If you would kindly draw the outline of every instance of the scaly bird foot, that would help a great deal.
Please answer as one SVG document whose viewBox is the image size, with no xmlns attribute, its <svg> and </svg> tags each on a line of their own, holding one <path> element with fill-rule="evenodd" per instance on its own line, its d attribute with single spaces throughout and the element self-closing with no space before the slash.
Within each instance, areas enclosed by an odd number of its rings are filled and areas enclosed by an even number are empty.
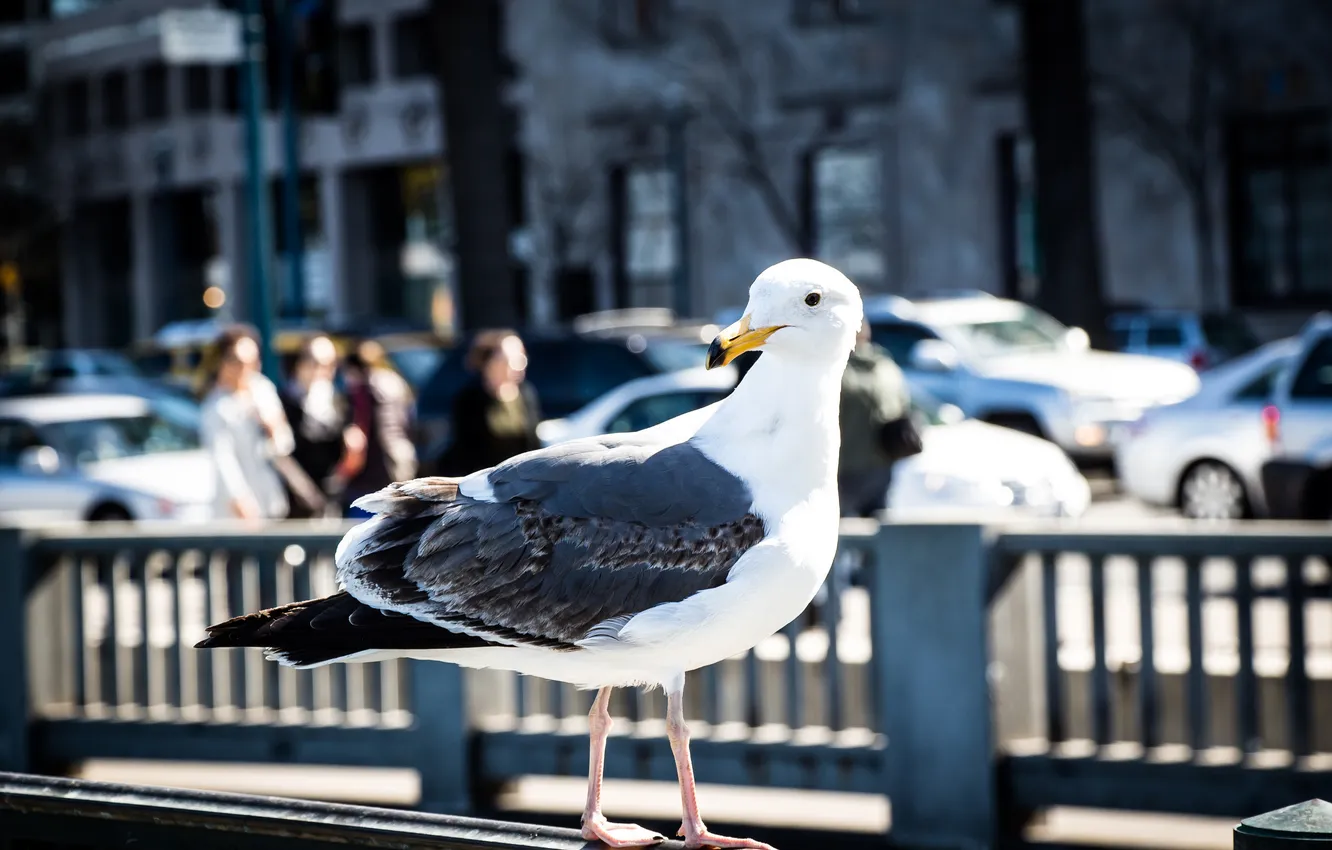
<svg viewBox="0 0 1332 850">
<path fill-rule="evenodd" d="M 612 848 L 640 847 L 658 844 L 665 840 L 665 836 L 635 824 L 611 823 L 600 812 L 589 818 L 585 818 L 581 830 L 582 837 L 588 841 L 598 840 Z"/>
</svg>

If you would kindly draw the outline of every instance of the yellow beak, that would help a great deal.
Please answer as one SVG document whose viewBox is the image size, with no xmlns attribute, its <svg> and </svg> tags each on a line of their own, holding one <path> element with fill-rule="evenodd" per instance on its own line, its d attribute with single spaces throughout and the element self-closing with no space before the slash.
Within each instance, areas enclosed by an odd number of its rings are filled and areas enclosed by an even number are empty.
<svg viewBox="0 0 1332 850">
<path fill-rule="evenodd" d="M 728 364 L 742 353 L 755 349 L 763 345 L 770 336 L 787 325 L 777 325 L 750 329 L 751 317 L 747 314 L 736 323 L 722 331 L 710 344 L 707 355 L 706 368 L 710 369 Z"/>
</svg>

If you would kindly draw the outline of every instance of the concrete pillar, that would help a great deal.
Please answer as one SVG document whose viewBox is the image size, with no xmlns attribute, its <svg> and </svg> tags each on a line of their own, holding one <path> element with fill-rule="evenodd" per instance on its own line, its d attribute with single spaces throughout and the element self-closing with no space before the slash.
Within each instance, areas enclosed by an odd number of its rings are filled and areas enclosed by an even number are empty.
<svg viewBox="0 0 1332 850">
<path fill-rule="evenodd" d="M 131 285 L 133 336 L 137 341 L 149 338 L 156 331 L 156 304 L 160 294 L 155 284 L 155 268 L 158 260 L 153 233 L 154 218 L 152 214 L 153 198 L 146 191 L 136 191 L 130 197 L 132 240 L 133 238 Z M 164 281 L 167 286 L 172 285 L 169 275 Z"/>
<path fill-rule="evenodd" d="M 344 248 L 344 217 L 342 173 L 336 169 L 328 168 L 320 172 L 318 183 L 322 243 L 327 254 L 327 262 L 325 268 L 328 301 L 326 306 L 332 322 L 342 322 L 350 315 L 349 302 L 344 287 L 348 277 L 344 272 L 345 253 Z"/>
</svg>

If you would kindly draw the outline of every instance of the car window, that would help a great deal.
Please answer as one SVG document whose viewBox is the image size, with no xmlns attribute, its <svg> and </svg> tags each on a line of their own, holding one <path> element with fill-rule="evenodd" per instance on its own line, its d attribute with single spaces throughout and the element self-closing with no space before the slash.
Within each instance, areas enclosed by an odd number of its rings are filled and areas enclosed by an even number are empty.
<svg viewBox="0 0 1332 850">
<path fill-rule="evenodd" d="M 701 367 L 705 364 L 708 347 L 706 343 L 664 339 L 662 340 L 648 340 L 644 352 L 645 356 L 659 372 L 671 372 Z"/>
<path fill-rule="evenodd" d="M 1293 381 L 1290 394 L 1292 398 L 1319 399 L 1332 399 L 1332 336 L 1326 336 L 1316 343 L 1302 364 Z"/>
<path fill-rule="evenodd" d="M 139 416 L 92 419 L 52 423 L 46 429 L 53 443 L 77 465 L 144 455 L 196 449 L 200 446 L 198 430 L 189 428 L 185 423 L 154 413 Z"/>
<path fill-rule="evenodd" d="M 1021 304 L 1014 317 L 972 322 L 941 323 L 948 328 L 947 338 L 978 356 L 1010 354 L 1021 351 L 1052 351 L 1061 348 L 1068 329 L 1048 314 Z"/>
<path fill-rule="evenodd" d="M 1241 316 L 1228 314 L 1207 314 L 1202 317 L 1202 328 L 1209 345 L 1233 356 L 1247 352 L 1259 346 L 1260 342 Z"/>
<path fill-rule="evenodd" d="M 630 380 L 656 373 L 654 369 L 619 343 L 578 339 L 536 341 L 528 346 L 529 362 L 527 376 L 537 395 L 543 417 L 567 416 L 612 389 Z"/>
<path fill-rule="evenodd" d="M 1150 347 L 1176 347 L 1185 343 L 1183 330 L 1178 322 L 1169 322 L 1155 321 L 1149 323 L 1146 329 L 1146 345 Z"/>
<path fill-rule="evenodd" d="M 610 434 L 636 431 L 657 425 L 668 420 L 716 402 L 725 397 L 727 393 L 720 391 L 675 391 L 639 398 L 622 409 L 609 423 L 607 429 Z"/>
<path fill-rule="evenodd" d="M 901 323 L 884 322 L 871 324 L 871 341 L 885 349 L 895 362 L 901 367 L 910 363 L 910 352 L 917 342 L 923 339 L 934 339 L 938 336 L 929 329 L 919 325 Z"/>
<path fill-rule="evenodd" d="M 1271 397 L 1277 379 L 1288 360 L 1283 358 L 1268 365 L 1265 369 L 1235 392 L 1234 399 L 1239 400 L 1265 400 Z"/>
<path fill-rule="evenodd" d="M 443 359 L 443 352 L 439 348 L 427 346 L 404 348 L 391 350 L 388 355 L 394 366 L 413 388 L 418 388 L 429 378 Z"/>
<path fill-rule="evenodd" d="M 34 429 L 26 423 L 18 420 L 0 420 L 0 468 L 15 468 L 18 464 L 19 457 L 24 450 L 42 444 L 40 437 Z"/>
<path fill-rule="evenodd" d="M 1127 349 L 1130 344 L 1132 332 L 1132 327 L 1127 324 L 1118 324 L 1110 328 L 1111 339 L 1114 349 L 1122 351 Z"/>
</svg>

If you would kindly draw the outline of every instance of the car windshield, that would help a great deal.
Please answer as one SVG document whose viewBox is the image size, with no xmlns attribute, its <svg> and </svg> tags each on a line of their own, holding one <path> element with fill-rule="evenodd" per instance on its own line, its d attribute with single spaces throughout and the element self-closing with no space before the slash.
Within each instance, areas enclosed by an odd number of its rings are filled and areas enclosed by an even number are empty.
<svg viewBox="0 0 1332 850">
<path fill-rule="evenodd" d="M 199 449 L 198 412 L 192 403 L 177 399 L 164 399 L 154 410 L 141 415 L 109 417 L 50 423 L 43 428 L 44 438 L 78 465 L 145 455 Z"/>
<path fill-rule="evenodd" d="M 683 340 L 658 339 L 660 340 L 649 340 L 644 353 L 653 366 L 662 372 L 672 372 L 702 367 L 706 361 L 707 345 L 701 342 L 694 342 Z"/>
<path fill-rule="evenodd" d="M 438 347 L 420 347 L 418 348 L 403 348 L 390 351 L 388 356 L 405 380 L 414 388 L 419 389 L 425 381 L 429 379 L 442 361 L 443 353 Z"/>
<path fill-rule="evenodd" d="M 954 317 L 945 316 L 935 323 L 942 334 L 952 342 L 976 356 L 1001 355 L 1023 352 L 1056 351 L 1063 347 L 1068 328 L 1047 314 L 1025 305 L 1013 304 L 1014 310 L 1000 313 L 989 310 L 977 315 Z"/>
</svg>

